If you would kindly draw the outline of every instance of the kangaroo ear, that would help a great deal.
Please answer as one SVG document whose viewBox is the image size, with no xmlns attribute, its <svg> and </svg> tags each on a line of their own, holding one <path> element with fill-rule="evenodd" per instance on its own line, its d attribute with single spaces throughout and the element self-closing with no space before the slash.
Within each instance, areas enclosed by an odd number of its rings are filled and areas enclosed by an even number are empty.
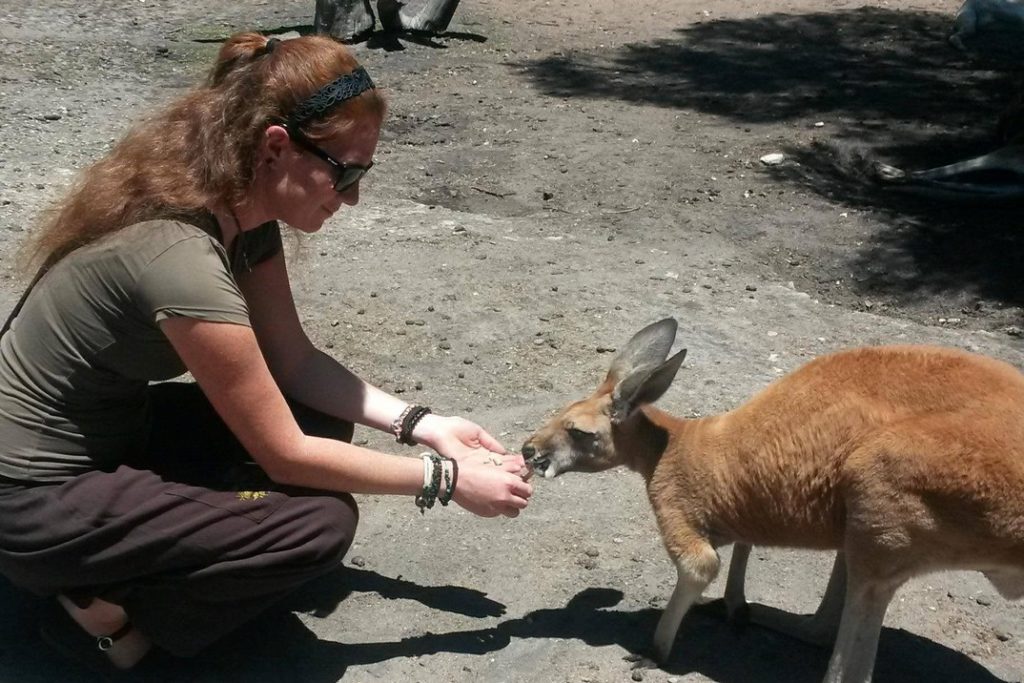
<svg viewBox="0 0 1024 683">
<path fill-rule="evenodd" d="M 615 424 L 623 423 L 639 406 L 654 403 L 666 392 L 674 379 L 686 355 L 686 349 L 683 349 L 654 369 L 640 368 L 621 380 L 615 387 L 612 394 L 611 421 Z"/>
<path fill-rule="evenodd" d="M 612 363 L 605 381 L 611 384 L 617 384 L 636 371 L 643 370 L 650 370 L 666 359 L 673 344 L 678 326 L 674 318 L 666 318 L 647 326 L 634 335 L 616 356 Z"/>
</svg>

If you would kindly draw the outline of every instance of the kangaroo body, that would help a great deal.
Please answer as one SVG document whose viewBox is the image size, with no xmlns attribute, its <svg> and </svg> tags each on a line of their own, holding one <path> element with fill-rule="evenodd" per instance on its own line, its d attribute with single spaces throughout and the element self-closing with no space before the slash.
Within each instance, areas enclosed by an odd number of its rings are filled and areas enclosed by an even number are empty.
<svg viewBox="0 0 1024 683">
<path fill-rule="evenodd" d="M 937 570 L 974 569 L 984 572 L 1002 596 L 1024 597 L 1024 377 L 1012 366 L 990 358 L 940 347 L 902 346 L 861 348 L 818 358 L 769 386 L 733 411 L 701 419 L 682 419 L 649 405 L 667 390 L 686 351 L 666 360 L 675 332 L 675 321 L 663 321 L 642 330 L 617 357 L 604 383 L 592 397 L 571 404 L 525 442 L 523 452 L 546 478 L 568 471 L 593 471 L 623 464 L 641 473 L 666 547 L 678 570 L 678 583 L 655 634 L 655 651 L 662 661 L 669 655 L 681 618 L 719 572 L 718 546 L 737 544 L 725 602 L 733 613 L 742 605 L 742 574 L 750 545 L 838 550 L 836 566 L 822 607 L 810 622 L 768 607 L 751 613 L 753 621 L 817 642 L 836 640 L 826 683 L 870 681 L 882 619 L 894 591 L 910 577 Z"/>
</svg>

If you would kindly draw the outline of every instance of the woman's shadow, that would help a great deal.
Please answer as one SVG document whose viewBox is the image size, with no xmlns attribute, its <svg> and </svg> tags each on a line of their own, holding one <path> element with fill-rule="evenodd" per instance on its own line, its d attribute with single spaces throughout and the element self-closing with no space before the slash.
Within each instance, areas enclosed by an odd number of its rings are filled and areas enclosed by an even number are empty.
<svg viewBox="0 0 1024 683">
<path fill-rule="evenodd" d="M 428 586 L 348 566 L 311 583 L 195 659 L 183 660 L 159 656 L 143 663 L 137 680 L 153 683 L 188 681 L 304 681 L 308 683 L 336 683 L 350 667 L 441 653 L 484 655 L 505 649 L 513 639 L 577 640 L 591 647 L 614 645 L 622 649 L 625 659 L 647 656 L 660 611 L 653 608 L 633 610 L 611 609 L 624 599 L 621 591 L 604 588 L 585 588 L 560 606 L 538 610 L 479 629 L 433 634 L 426 623 L 421 634 L 395 640 L 370 643 L 349 643 L 320 639 L 298 618 L 300 613 L 322 618 L 337 613 L 342 620 L 373 620 L 373 613 L 345 612 L 344 600 L 355 592 L 373 592 L 388 600 L 410 599 L 430 608 L 475 619 L 503 617 L 507 606 L 474 589 L 450 585 Z M 830 653 L 758 627 L 737 630 L 726 623 L 718 609 L 695 609 L 685 618 L 670 659 L 662 668 L 672 676 L 695 672 L 720 683 L 816 683 L 823 676 Z M 883 629 L 876 666 L 876 679 L 888 681 L 955 680 L 961 683 L 1002 683 L 996 676 L 964 654 L 902 629 Z M 52 657 L 35 634 L 34 614 L 39 601 L 3 583 L 0 588 L 8 608 L 0 619 L 0 680 L 36 681 L 75 680 L 84 683 L 95 680 Z M 632 665 L 622 660 L 617 671 L 604 672 L 626 679 Z"/>
</svg>

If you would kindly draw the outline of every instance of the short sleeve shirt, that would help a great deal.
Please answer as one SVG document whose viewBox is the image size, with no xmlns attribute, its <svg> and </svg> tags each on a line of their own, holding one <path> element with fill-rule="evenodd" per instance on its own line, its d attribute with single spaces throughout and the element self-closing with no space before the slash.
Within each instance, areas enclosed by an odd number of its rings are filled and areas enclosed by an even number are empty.
<svg viewBox="0 0 1024 683">
<path fill-rule="evenodd" d="M 45 482 L 63 481 L 88 470 L 113 468 L 145 447 L 150 422 L 145 390 L 148 382 L 170 379 L 187 371 L 158 324 L 169 317 L 184 317 L 231 324 L 250 325 L 248 308 L 234 276 L 278 252 L 281 246 L 278 224 L 272 222 L 237 236 L 230 258 L 218 239 L 216 224 L 207 215 L 194 221 L 156 220 L 129 226 L 77 250 L 60 260 L 36 283 L 8 332 L 0 340 L 0 476 L 26 481 Z"/>
</svg>

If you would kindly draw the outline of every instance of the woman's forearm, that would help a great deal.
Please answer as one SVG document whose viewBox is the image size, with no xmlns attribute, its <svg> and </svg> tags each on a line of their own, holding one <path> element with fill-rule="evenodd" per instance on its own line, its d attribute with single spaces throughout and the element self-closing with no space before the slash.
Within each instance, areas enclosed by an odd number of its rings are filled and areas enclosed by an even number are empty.
<svg viewBox="0 0 1024 683">
<path fill-rule="evenodd" d="M 314 347 L 286 378 L 280 378 L 282 392 L 291 399 L 323 413 L 389 432 L 392 422 L 402 413 L 407 403 L 365 381 L 330 356 Z"/>
</svg>

